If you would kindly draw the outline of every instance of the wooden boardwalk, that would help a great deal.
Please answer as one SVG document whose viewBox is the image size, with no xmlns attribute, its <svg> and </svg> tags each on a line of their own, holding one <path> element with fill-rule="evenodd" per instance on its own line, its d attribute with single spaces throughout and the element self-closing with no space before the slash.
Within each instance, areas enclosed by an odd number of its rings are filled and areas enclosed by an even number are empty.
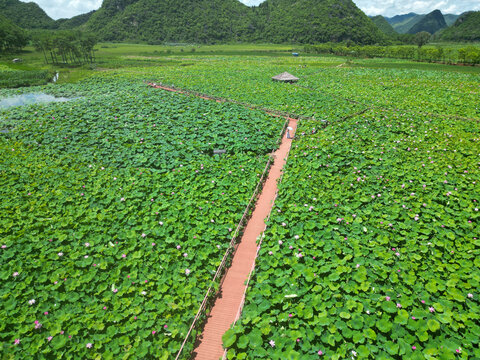
<svg viewBox="0 0 480 360">
<path fill-rule="evenodd" d="M 245 283 L 255 263 L 257 251 L 257 239 L 265 229 L 265 220 L 270 213 L 276 196 L 277 188 L 277 182 L 280 177 L 291 146 L 291 140 L 284 136 L 279 148 L 274 154 L 275 159 L 261 193 L 257 201 L 254 212 L 246 227 L 233 259 L 231 267 L 227 271 L 218 296 L 209 315 L 198 345 L 193 354 L 193 360 L 217 360 L 223 356 L 222 336 L 236 319 L 242 305 L 245 291 Z M 295 129 L 290 133 L 295 134 L 297 119 L 289 119 L 289 126 Z"/>
<path fill-rule="evenodd" d="M 265 220 L 269 215 L 274 204 L 277 191 L 277 184 L 282 174 L 282 170 L 284 166 L 293 141 L 284 135 L 281 142 L 280 146 L 274 154 L 274 161 L 264 185 L 255 205 L 255 209 L 245 228 L 244 232 L 233 258 L 231 267 L 227 271 L 214 304 L 207 319 L 203 332 L 198 341 L 198 345 L 194 351 L 192 358 L 196 360 L 217 360 L 223 357 L 225 351 L 222 344 L 222 336 L 237 319 L 240 314 L 243 305 L 246 288 L 246 283 L 254 267 L 257 254 L 257 240 L 266 228 Z M 181 90 L 149 82 L 148 85 L 158 89 L 180 93 L 186 93 Z M 295 135 L 298 119 L 286 118 L 289 122 L 288 126 L 292 128 L 291 135 Z M 196 95 L 204 99 L 222 102 L 218 99 L 201 95 Z M 279 115 L 268 113 L 274 117 Z"/>
</svg>

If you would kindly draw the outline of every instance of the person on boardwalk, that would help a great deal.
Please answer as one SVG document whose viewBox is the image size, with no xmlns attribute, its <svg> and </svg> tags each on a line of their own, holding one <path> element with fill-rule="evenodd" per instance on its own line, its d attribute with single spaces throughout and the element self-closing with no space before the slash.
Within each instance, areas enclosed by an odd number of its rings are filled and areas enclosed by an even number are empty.
<svg viewBox="0 0 480 360">
<path fill-rule="evenodd" d="M 287 139 L 291 139 L 294 138 L 290 135 L 290 131 L 294 129 L 293 128 L 289 126 L 290 127 L 287 127 L 286 135 Z"/>
</svg>

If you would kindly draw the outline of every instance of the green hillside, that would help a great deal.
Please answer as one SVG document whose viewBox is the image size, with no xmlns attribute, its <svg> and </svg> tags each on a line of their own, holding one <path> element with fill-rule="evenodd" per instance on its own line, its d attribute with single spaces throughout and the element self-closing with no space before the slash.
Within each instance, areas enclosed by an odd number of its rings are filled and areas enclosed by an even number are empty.
<svg viewBox="0 0 480 360">
<path fill-rule="evenodd" d="M 223 41 L 231 41 L 243 39 L 250 40 L 249 33 L 251 27 L 256 28 L 250 21 L 251 13 L 249 8 L 236 0 L 186 0 L 182 1 L 172 0 L 105 0 L 102 6 L 91 18 L 86 24 L 86 28 L 96 33 L 101 39 L 111 41 L 145 41 L 153 43 L 168 42 L 188 42 L 203 43 Z"/>
<path fill-rule="evenodd" d="M 0 53 L 12 52 L 22 48 L 27 44 L 27 38 L 24 30 L 20 28 L 7 19 L 7 18 L 0 14 Z"/>
<path fill-rule="evenodd" d="M 444 30 L 441 36 L 441 40 L 454 41 L 480 41 L 480 11 L 471 11 L 473 12 L 468 12 L 461 15 L 452 26 Z"/>
<path fill-rule="evenodd" d="M 447 25 L 448 26 L 452 26 L 459 17 L 461 15 L 451 14 L 443 14 L 444 18 Z"/>
<path fill-rule="evenodd" d="M 235 41 L 265 41 L 277 43 L 288 42 L 300 42 L 304 43 L 351 40 L 355 42 L 370 44 L 384 41 L 384 36 L 364 13 L 350 0 L 335 1 L 331 0 L 268 0 L 257 7 L 249 7 L 236 0 L 185 0 L 180 2 L 176 0 L 105 0 L 99 10 L 94 13 L 84 27 L 98 34 L 102 40 L 115 41 L 146 41 L 151 43 L 172 42 L 184 42 L 205 43 Z"/>
<path fill-rule="evenodd" d="M 440 10 L 435 10 L 430 13 L 426 15 L 419 21 L 409 29 L 407 33 L 411 34 L 415 34 L 424 31 L 433 34 L 442 29 L 447 27 L 444 17 Z"/>
<path fill-rule="evenodd" d="M 351 40 L 358 43 L 370 44 L 382 41 L 384 36 L 368 17 L 350 0 L 267 0 L 258 7 L 262 20 L 258 29 L 263 39 L 275 42 L 299 42 L 306 43 Z"/>
<path fill-rule="evenodd" d="M 421 15 L 413 13 L 408 13 L 410 14 L 398 15 L 391 18 L 385 18 L 391 24 L 395 31 L 401 34 L 405 34 L 418 22 L 426 15 Z"/>
<path fill-rule="evenodd" d="M 37 4 L 32 2 L 26 3 L 16 0 L 0 0 L 0 13 L 18 26 L 25 29 L 38 29 L 36 28 L 50 29 L 55 28 L 55 21 L 48 16 Z"/>
<path fill-rule="evenodd" d="M 60 19 L 56 20 L 56 27 L 59 29 L 63 30 L 67 30 L 75 28 L 80 26 L 86 23 L 95 12 L 96 11 L 92 11 L 87 13 L 79 15 L 78 15 L 69 19 Z"/>
<path fill-rule="evenodd" d="M 398 34 L 395 30 L 389 23 L 382 15 L 378 15 L 378 16 L 371 17 L 371 19 L 378 28 L 385 34 L 389 36 L 395 36 Z"/>
</svg>

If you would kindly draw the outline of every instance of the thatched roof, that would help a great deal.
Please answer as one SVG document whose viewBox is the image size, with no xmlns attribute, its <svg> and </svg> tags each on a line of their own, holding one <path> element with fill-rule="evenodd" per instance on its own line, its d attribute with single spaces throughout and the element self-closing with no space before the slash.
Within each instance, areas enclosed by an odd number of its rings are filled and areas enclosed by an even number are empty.
<svg viewBox="0 0 480 360">
<path fill-rule="evenodd" d="M 272 80 L 276 81 L 289 82 L 296 82 L 300 79 L 292 75 L 287 72 L 285 72 L 276 76 L 272 77 Z"/>
</svg>

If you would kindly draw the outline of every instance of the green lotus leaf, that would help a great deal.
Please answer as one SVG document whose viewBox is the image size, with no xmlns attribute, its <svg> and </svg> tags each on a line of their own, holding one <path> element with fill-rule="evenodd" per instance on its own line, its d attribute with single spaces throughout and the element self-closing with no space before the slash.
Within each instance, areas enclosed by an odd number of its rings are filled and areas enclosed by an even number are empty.
<svg viewBox="0 0 480 360">
<path fill-rule="evenodd" d="M 427 320 L 428 328 L 431 332 L 435 332 L 440 329 L 440 325 L 439 322 L 433 319 Z"/>
<path fill-rule="evenodd" d="M 392 328 L 392 322 L 385 318 L 382 318 L 376 322 L 376 326 L 381 332 L 385 333 L 389 332 Z"/>
</svg>

